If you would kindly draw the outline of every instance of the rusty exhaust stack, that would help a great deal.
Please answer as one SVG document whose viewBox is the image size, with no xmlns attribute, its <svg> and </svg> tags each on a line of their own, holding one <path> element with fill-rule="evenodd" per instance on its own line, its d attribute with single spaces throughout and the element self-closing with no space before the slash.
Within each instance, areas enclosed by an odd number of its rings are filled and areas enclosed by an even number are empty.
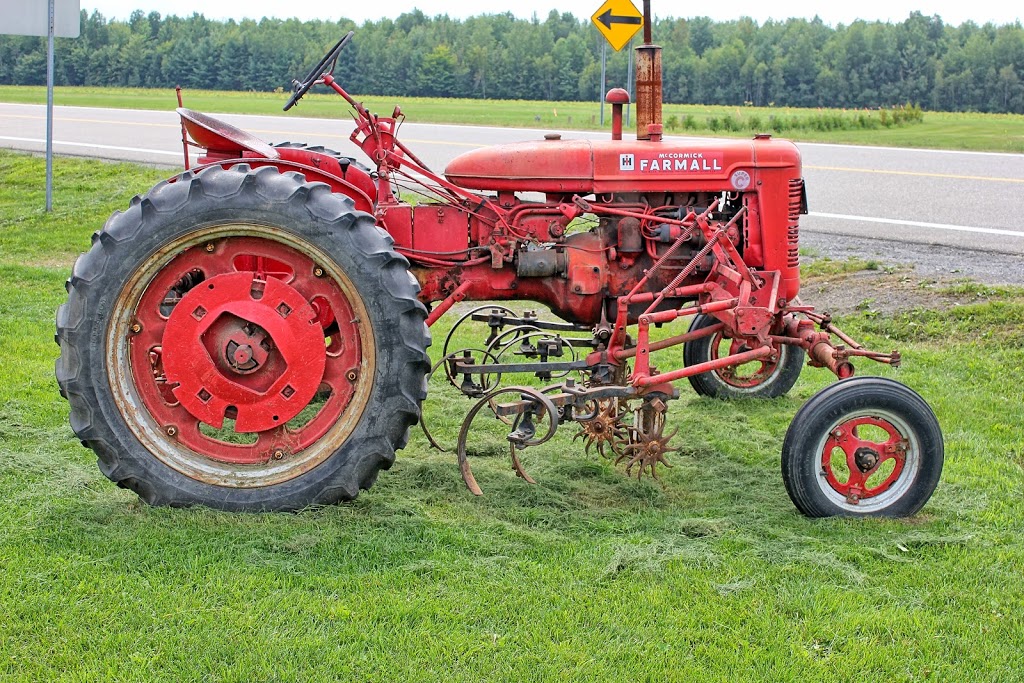
<svg viewBox="0 0 1024 683">
<path fill-rule="evenodd" d="M 652 43 L 652 18 L 649 0 L 643 1 L 644 24 L 644 44 L 636 49 L 636 108 L 637 140 L 651 140 L 649 126 L 653 124 L 660 127 L 662 123 L 662 74 L 661 47 Z"/>
</svg>

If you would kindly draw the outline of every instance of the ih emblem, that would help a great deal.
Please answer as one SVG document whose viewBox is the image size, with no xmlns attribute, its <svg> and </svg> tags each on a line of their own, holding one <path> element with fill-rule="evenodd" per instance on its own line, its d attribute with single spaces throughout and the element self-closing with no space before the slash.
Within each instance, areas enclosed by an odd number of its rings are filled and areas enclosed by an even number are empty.
<svg viewBox="0 0 1024 683">
<path fill-rule="evenodd" d="M 628 153 L 630 154 L 620 154 L 620 171 L 631 171 L 635 170 L 635 165 L 634 154 Z"/>
</svg>

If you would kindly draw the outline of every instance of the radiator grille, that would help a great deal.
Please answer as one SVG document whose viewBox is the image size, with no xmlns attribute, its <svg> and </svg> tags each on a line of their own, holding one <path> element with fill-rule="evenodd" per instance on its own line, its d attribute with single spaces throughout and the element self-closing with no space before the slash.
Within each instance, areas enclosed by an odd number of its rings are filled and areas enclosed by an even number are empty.
<svg viewBox="0 0 1024 683">
<path fill-rule="evenodd" d="M 789 201 L 787 221 L 787 265 L 792 268 L 799 268 L 799 217 L 801 212 L 803 191 L 803 179 L 794 179 L 789 181 Z"/>
</svg>

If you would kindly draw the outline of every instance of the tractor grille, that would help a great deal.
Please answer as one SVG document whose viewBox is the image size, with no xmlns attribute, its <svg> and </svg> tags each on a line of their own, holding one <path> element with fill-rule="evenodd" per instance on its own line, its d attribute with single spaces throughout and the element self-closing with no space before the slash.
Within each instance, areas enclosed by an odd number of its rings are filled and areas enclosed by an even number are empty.
<svg viewBox="0 0 1024 683">
<path fill-rule="evenodd" d="M 792 268 L 799 268 L 799 218 L 802 206 L 803 188 L 803 179 L 795 179 L 789 181 L 789 203 L 787 221 L 787 265 Z"/>
</svg>

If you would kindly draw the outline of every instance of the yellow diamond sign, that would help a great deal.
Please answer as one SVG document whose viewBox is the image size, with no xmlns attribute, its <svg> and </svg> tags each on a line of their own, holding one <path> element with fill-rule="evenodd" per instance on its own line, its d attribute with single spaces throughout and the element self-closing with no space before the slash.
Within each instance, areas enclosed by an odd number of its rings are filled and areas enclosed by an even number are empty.
<svg viewBox="0 0 1024 683">
<path fill-rule="evenodd" d="M 616 51 L 620 51 L 643 26 L 643 14 L 628 0 L 607 0 L 592 16 L 593 22 Z"/>
</svg>

